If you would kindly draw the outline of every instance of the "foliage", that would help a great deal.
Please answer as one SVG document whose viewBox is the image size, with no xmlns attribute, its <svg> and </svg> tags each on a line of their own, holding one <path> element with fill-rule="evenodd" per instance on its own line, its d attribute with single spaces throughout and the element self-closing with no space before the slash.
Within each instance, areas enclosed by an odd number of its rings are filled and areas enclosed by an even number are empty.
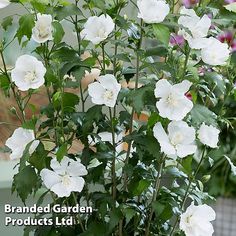
<svg viewBox="0 0 236 236">
<path fill-rule="evenodd" d="M 32 154 L 27 145 L 19 164 L 19 171 L 13 178 L 13 189 L 25 203 L 28 196 L 43 187 L 40 173 L 43 168 L 50 169 L 50 160 L 55 157 L 60 163 L 65 155 L 74 160 L 79 158 L 89 173 L 84 177 L 85 185 L 81 193 L 75 192 L 68 197 L 59 198 L 53 191 L 49 191 L 52 197 L 52 203 L 73 206 L 78 203 L 96 209 L 92 214 L 77 216 L 79 222 L 71 227 L 37 226 L 25 230 L 25 235 L 32 229 L 35 235 L 79 235 L 83 236 L 126 235 L 184 235 L 178 226 L 180 216 L 186 208 L 191 199 L 200 204 L 213 201 L 211 195 L 235 195 L 236 178 L 230 169 L 236 161 L 235 117 L 236 99 L 235 80 L 236 76 L 235 65 L 236 52 L 232 52 L 230 58 L 224 66 L 212 66 L 204 64 L 200 59 L 199 51 L 190 48 L 187 42 L 183 45 L 171 45 L 169 41 L 173 33 L 177 33 L 179 29 L 177 22 L 179 15 L 176 1 L 168 1 L 171 12 L 162 23 L 149 24 L 123 14 L 130 6 L 138 12 L 136 1 L 120 0 L 87 0 L 70 2 L 66 0 L 55 1 L 51 0 L 46 1 L 14 0 L 12 4 L 19 4 L 27 10 L 23 16 L 6 17 L 0 24 L 4 35 L 12 23 L 18 23 L 18 28 L 14 37 L 23 49 L 29 42 L 39 13 L 51 15 L 53 19 L 52 26 L 52 39 L 42 43 L 36 43 L 32 54 L 42 61 L 46 70 L 44 86 L 40 89 L 31 89 L 24 92 L 20 91 L 12 80 L 12 75 L 4 60 L 6 48 L 10 47 L 11 43 L 4 40 L 0 43 L 1 58 L 4 66 L 0 70 L 0 85 L 6 96 L 14 97 L 18 105 L 17 109 L 9 108 L 20 122 L 22 127 L 34 130 L 36 139 L 41 142 Z M 156 106 L 155 84 L 162 79 L 166 79 L 172 84 L 180 83 L 186 79 L 192 83 L 189 95 L 194 107 L 187 115 L 184 120 L 196 130 L 204 123 L 221 129 L 219 148 L 213 150 L 197 141 L 198 151 L 183 158 L 170 158 L 163 153 L 162 147 L 154 136 L 153 129 L 156 123 L 160 122 L 166 131 L 169 120 L 161 115 Z M 102 75 L 113 74 L 122 87 L 117 98 L 117 102 L 114 108 L 98 104 L 91 105 L 86 80 L 94 68 L 99 69 Z M 195 8 L 199 15 L 212 14 L 214 27 L 210 34 L 215 37 L 224 30 L 232 28 L 236 15 L 226 11 L 221 1 L 202 0 Z M 88 16 L 99 16 L 106 13 L 113 19 L 115 26 L 113 32 L 101 43 L 94 45 L 80 36 Z M 48 103 L 37 112 L 36 104 L 30 104 L 30 100 L 37 92 L 43 92 L 48 98 Z M 75 46 L 65 41 L 64 20 L 74 29 L 70 36 L 77 42 Z M 109 142 L 98 135 L 103 132 L 109 132 L 113 138 Z M 29 108 L 32 112 L 32 117 L 27 118 L 24 112 Z M 81 147 L 72 152 L 75 142 Z M 37 204 L 42 204 L 45 193 Z M 121 139 L 116 142 L 115 137 L 120 135 Z M 117 151 L 122 143 L 123 151 Z M 228 162 L 224 155 L 230 158 L 232 162 Z"/>
</svg>

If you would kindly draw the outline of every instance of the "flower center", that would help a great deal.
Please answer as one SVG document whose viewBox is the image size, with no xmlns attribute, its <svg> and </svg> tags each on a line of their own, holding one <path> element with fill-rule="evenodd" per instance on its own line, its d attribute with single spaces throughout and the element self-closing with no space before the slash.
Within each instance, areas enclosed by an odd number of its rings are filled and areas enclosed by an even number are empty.
<svg viewBox="0 0 236 236">
<path fill-rule="evenodd" d="M 38 29 L 39 37 L 40 37 L 44 38 L 48 36 L 50 32 L 50 27 L 46 25 L 42 24 L 39 24 L 37 28 Z"/>
<path fill-rule="evenodd" d="M 175 133 L 171 139 L 172 146 L 173 145 L 175 146 L 179 144 L 183 141 L 183 135 L 180 133 Z"/>
<path fill-rule="evenodd" d="M 106 100 L 112 100 L 114 95 L 112 91 L 108 90 L 107 89 L 103 95 L 103 98 Z"/>
<path fill-rule="evenodd" d="M 103 28 L 103 27 L 99 29 L 98 32 L 98 37 L 100 38 L 104 38 L 106 33 L 105 28 Z"/>
<path fill-rule="evenodd" d="M 177 106 L 177 101 L 175 97 L 172 93 L 170 93 L 167 98 L 166 100 L 167 104 L 173 106 Z"/>
<path fill-rule="evenodd" d="M 34 82 L 37 78 L 36 72 L 34 71 L 27 71 L 24 77 L 24 80 L 27 82 Z"/>
<path fill-rule="evenodd" d="M 191 215 L 187 217 L 186 220 L 186 221 L 189 225 L 191 220 L 192 216 L 192 215 Z"/>
<path fill-rule="evenodd" d="M 71 182 L 70 177 L 69 175 L 64 175 L 61 180 L 62 184 L 66 187 L 68 187 L 69 186 Z"/>
</svg>

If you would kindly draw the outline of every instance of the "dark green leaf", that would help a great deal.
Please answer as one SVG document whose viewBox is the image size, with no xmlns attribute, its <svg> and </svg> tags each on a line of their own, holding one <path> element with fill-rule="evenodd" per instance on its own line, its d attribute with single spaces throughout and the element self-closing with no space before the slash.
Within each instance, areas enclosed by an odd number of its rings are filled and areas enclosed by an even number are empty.
<svg viewBox="0 0 236 236">
<path fill-rule="evenodd" d="M 160 40 L 164 45 L 168 46 L 170 37 L 170 32 L 169 28 L 164 25 L 160 24 L 153 24 L 153 27 L 154 33 L 158 40 Z"/>
<path fill-rule="evenodd" d="M 20 172 L 14 176 L 14 185 L 15 189 L 19 195 L 23 202 L 25 202 L 25 201 L 30 194 L 35 190 L 37 189 L 38 183 L 38 178 L 36 173 L 33 167 L 29 166 L 25 166 Z"/>
<path fill-rule="evenodd" d="M 211 111 L 206 107 L 202 105 L 196 104 L 192 110 L 191 112 L 191 116 L 192 120 L 195 124 L 199 125 L 204 122 L 209 125 L 214 125 L 218 122 L 216 122 L 217 117 L 215 113 Z"/>
<path fill-rule="evenodd" d="M 78 15 L 82 15 L 82 13 L 80 9 L 74 4 L 69 4 L 71 5 L 56 8 L 55 13 L 56 11 L 57 19 L 60 21 L 64 19 L 69 16 Z"/>
<path fill-rule="evenodd" d="M 59 161 L 60 162 L 67 153 L 67 144 L 63 144 L 58 150 L 56 154 L 58 162 Z"/>
<path fill-rule="evenodd" d="M 60 43 L 65 34 L 64 30 L 62 26 L 59 22 L 55 21 L 52 24 L 54 29 L 53 34 L 53 39 L 56 44 Z"/>
<path fill-rule="evenodd" d="M 25 36 L 29 39 L 31 38 L 32 32 L 32 28 L 33 28 L 35 23 L 34 22 L 35 19 L 34 18 L 33 14 L 28 14 L 21 16 L 21 18 L 19 20 L 19 27 L 17 31 L 16 35 L 20 43 L 21 43 L 22 38 Z"/>
<path fill-rule="evenodd" d="M 6 31 L 8 27 L 12 25 L 13 19 L 11 16 L 7 16 L 9 17 L 5 17 L 2 22 L 1 24 L 4 30 Z"/>
</svg>

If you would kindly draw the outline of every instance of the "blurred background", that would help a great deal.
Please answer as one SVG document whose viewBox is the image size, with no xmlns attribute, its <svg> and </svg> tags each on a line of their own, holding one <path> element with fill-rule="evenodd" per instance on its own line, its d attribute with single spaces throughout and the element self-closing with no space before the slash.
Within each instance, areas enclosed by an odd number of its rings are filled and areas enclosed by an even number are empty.
<svg viewBox="0 0 236 236">
<path fill-rule="evenodd" d="M 216 163 L 214 169 L 209 166 L 204 166 L 203 170 L 211 176 L 210 180 L 205 184 L 207 189 L 216 199 L 216 203 L 214 206 L 217 212 L 217 219 L 215 222 L 215 236 L 236 236 L 236 177 L 231 172 L 231 168 L 226 159 L 222 158 L 223 155 L 228 155 L 236 160 L 236 133 L 235 126 L 230 132 L 226 123 L 222 128 L 221 137 L 221 141 L 223 144 L 221 148 L 213 151 L 209 154 L 210 158 L 214 158 Z M 4 145 L 6 140 L 12 133 L 19 124 L 10 111 L 10 108 L 15 106 L 14 100 L 5 97 L 3 93 L 0 90 L 0 235 L 18 236 L 23 235 L 23 227 L 8 227 L 4 226 L 5 215 L 4 213 L 4 204 L 9 203 L 16 206 L 23 205 L 16 196 L 11 194 L 11 187 L 12 179 L 16 171 L 14 168 L 17 162 L 9 160 L 8 154 L 4 153 Z M 6 61 L 8 68 L 13 68 L 17 57 L 25 53 L 29 53 L 33 51 L 36 45 L 33 41 L 28 44 L 22 50 L 19 46 L 17 40 L 14 40 L 11 45 L 5 52 Z M 12 4 L 4 9 L 0 9 L 0 20 L 9 15 L 20 15 L 25 12 L 24 8 L 19 5 Z M 66 34 L 64 39 L 67 43 L 72 45 L 76 44 L 76 37 L 71 26 L 68 22 L 64 21 L 63 24 Z M 236 119 L 236 104 L 235 97 L 233 96 L 226 101 L 228 108 L 228 116 Z M 39 94 L 33 96 L 31 103 L 39 107 L 47 103 L 47 99 L 44 95 L 43 89 Z M 16 33 L 17 24 L 13 24 L 4 35 L 10 42 Z M 136 11 L 134 8 L 130 7 L 129 11 L 129 17 L 135 17 Z M 182 4 L 193 4 L 199 2 L 196 0 L 183 0 Z M 39 192 L 36 196 L 28 201 L 27 205 L 32 205 L 40 194 Z M 0 32 L 0 39 L 4 36 L 0 30 Z M 220 2 L 224 5 L 224 0 Z M 30 116 L 30 112 L 28 112 L 27 116 Z M 1 60 L 0 62 L 0 68 L 2 65 Z"/>
</svg>

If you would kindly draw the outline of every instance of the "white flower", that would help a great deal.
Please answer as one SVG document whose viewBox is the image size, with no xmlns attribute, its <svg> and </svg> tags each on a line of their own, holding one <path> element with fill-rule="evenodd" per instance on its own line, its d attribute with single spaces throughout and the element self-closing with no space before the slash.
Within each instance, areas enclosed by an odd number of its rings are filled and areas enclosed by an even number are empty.
<svg viewBox="0 0 236 236">
<path fill-rule="evenodd" d="M 92 68 L 90 72 L 86 70 L 85 73 L 85 74 L 81 81 L 82 88 L 85 89 L 89 86 L 88 85 L 96 80 L 98 80 L 99 77 L 101 73 L 101 70 L 96 68 Z"/>
<path fill-rule="evenodd" d="M 35 22 L 35 26 L 32 30 L 32 38 L 35 42 L 40 43 L 44 43 L 49 40 L 53 40 L 52 33 L 53 30 L 52 25 L 52 17 L 51 15 L 43 14 L 37 14 L 37 21 Z"/>
<path fill-rule="evenodd" d="M 200 128 L 198 132 L 198 137 L 201 142 L 202 143 L 212 148 L 217 148 L 217 144 L 219 140 L 219 135 L 220 131 L 216 128 L 211 125 L 209 126 L 204 123 L 200 126 Z"/>
<path fill-rule="evenodd" d="M 46 68 L 44 67 L 43 63 L 38 60 L 34 57 L 29 55 L 22 55 L 17 59 L 15 67 L 11 72 L 12 80 L 21 91 L 26 91 L 30 89 L 36 89 L 43 85 L 45 81 L 44 76 L 46 72 Z"/>
<path fill-rule="evenodd" d="M 216 39 L 216 38 L 211 37 L 209 38 L 208 38 L 204 48 L 202 48 L 201 53 L 202 60 L 207 64 L 215 66 L 220 65 L 225 65 L 230 55 L 230 51 L 227 44 L 225 43 L 223 43 Z"/>
<path fill-rule="evenodd" d="M 10 1 L 8 0 L 0 0 L 0 9 L 3 8 L 7 7 L 10 3 Z"/>
<path fill-rule="evenodd" d="M 65 156 L 61 161 L 60 164 L 54 157 L 51 161 L 50 166 L 53 169 L 51 170 L 44 168 L 40 173 L 40 175 L 45 186 L 60 197 L 69 197 L 72 191 L 73 192 L 81 192 L 84 186 L 85 181 L 84 180 L 81 176 L 87 175 L 87 171 L 84 165 L 80 163 L 80 160 L 72 160 Z"/>
<path fill-rule="evenodd" d="M 180 12 L 181 16 L 179 17 L 178 24 L 189 30 L 191 34 L 190 34 L 183 29 L 180 30 L 179 33 L 181 35 L 188 41 L 190 48 L 196 49 L 200 49 L 204 47 L 207 39 L 204 37 L 206 37 L 211 26 L 211 19 L 206 15 L 205 14 L 202 18 L 198 17 L 193 9 L 187 9 L 183 7 Z"/>
<path fill-rule="evenodd" d="M 20 127 L 15 130 L 13 134 L 6 142 L 6 146 L 10 148 L 12 151 L 13 152 L 9 155 L 12 160 L 21 158 L 22 157 L 26 147 L 30 142 L 31 144 L 29 148 L 29 154 L 31 155 L 35 150 L 39 144 L 39 140 L 35 140 L 35 136 L 33 130 L 24 129 Z"/>
<path fill-rule="evenodd" d="M 161 148 L 161 151 L 167 155 L 169 157 L 176 158 L 176 156 L 182 158 L 195 153 L 197 147 L 194 143 L 195 139 L 195 130 L 193 127 L 189 127 L 187 123 L 183 121 L 173 121 L 169 123 L 168 128 L 168 135 L 163 128 L 163 127 L 159 121 L 153 128 L 154 136 L 160 144 Z"/>
<path fill-rule="evenodd" d="M 165 79 L 161 79 L 156 83 L 155 94 L 156 98 L 160 98 L 160 99 L 156 104 L 156 106 L 159 112 L 161 117 L 166 118 L 170 120 L 177 120 L 175 121 L 181 120 L 186 116 L 188 112 L 190 112 L 193 107 L 193 104 L 185 95 L 191 86 L 193 84 L 187 80 L 185 80 L 180 83 L 173 85 L 172 85 Z"/>
<path fill-rule="evenodd" d="M 180 222 L 180 229 L 183 230 L 186 236 L 212 236 L 214 232 L 213 225 L 212 227 L 211 221 L 215 220 L 216 216 L 215 211 L 209 206 L 205 204 L 203 205 L 195 206 L 193 202 L 187 209 L 186 212 L 181 215 Z"/>
<path fill-rule="evenodd" d="M 121 85 L 119 84 L 113 74 L 107 74 L 103 76 L 101 76 L 98 78 L 98 82 L 95 82 L 88 85 L 88 92 L 92 99 L 92 103 L 100 105 L 104 104 L 109 107 L 114 107 L 116 103 L 117 97 L 121 88 Z"/>
<path fill-rule="evenodd" d="M 138 18 L 140 18 L 144 20 L 144 22 L 149 23 L 158 23 L 163 22 L 166 17 L 169 13 L 170 12 L 170 8 L 168 4 L 163 0 L 138 0 L 137 3 L 139 9 Z"/>
<path fill-rule="evenodd" d="M 109 15 L 104 15 L 104 14 L 98 17 L 96 16 L 89 17 L 87 21 L 84 26 L 84 28 L 81 32 L 81 38 L 92 42 L 92 43 L 96 45 L 105 40 L 114 29 L 115 25 L 112 19 Z"/>
<path fill-rule="evenodd" d="M 71 80 L 72 82 L 76 82 L 76 79 L 74 75 L 72 74 L 68 75 L 70 74 L 66 74 L 63 76 L 63 80 Z"/>
</svg>

